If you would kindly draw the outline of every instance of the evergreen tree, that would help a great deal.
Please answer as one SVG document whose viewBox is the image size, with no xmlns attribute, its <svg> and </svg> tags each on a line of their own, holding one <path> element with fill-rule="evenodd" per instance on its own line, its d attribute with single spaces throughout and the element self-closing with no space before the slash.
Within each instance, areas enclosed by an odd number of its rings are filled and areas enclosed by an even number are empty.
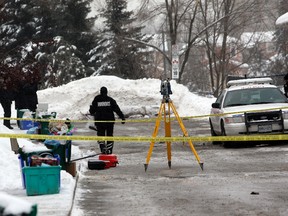
<svg viewBox="0 0 288 216">
<path fill-rule="evenodd" d="M 3 5 L 0 12 L 0 35 L 1 41 L 0 45 L 1 55 L 2 59 L 13 53 L 14 50 L 21 45 L 25 44 L 26 42 L 31 40 L 32 36 L 36 33 L 35 24 L 35 20 L 34 20 L 32 12 L 35 7 L 31 0 L 25 0 L 19 1 L 13 0 L 9 1 L 7 0 Z"/>
<path fill-rule="evenodd" d="M 133 79 L 145 77 L 145 52 L 142 51 L 146 48 L 138 43 L 134 43 L 124 38 L 132 38 L 139 41 L 148 42 L 150 38 L 146 38 L 141 32 L 142 27 L 136 27 L 132 25 L 135 19 L 131 18 L 133 12 L 127 10 L 127 0 L 106 0 L 107 8 L 103 10 L 101 15 L 105 18 L 104 22 L 105 26 L 103 33 L 102 39 L 94 49 L 90 51 L 89 55 L 91 56 L 90 61 L 91 62 L 95 63 L 96 67 L 99 67 L 98 74 L 115 75 L 124 78 L 131 78 Z"/>
<path fill-rule="evenodd" d="M 2 63 L 16 66 L 24 63 L 31 64 L 36 64 L 39 60 L 43 66 L 50 66 L 42 70 L 43 87 L 53 86 L 63 84 L 73 80 L 92 75 L 92 71 L 87 68 L 87 60 L 86 52 L 95 46 L 95 37 L 90 31 L 95 18 L 86 18 L 90 10 L 90 2 L 93 0 L 51 0 L 47 1 L 41 0 L 5 0 L 0 12 L 0 46 Z M 51 66 L 57 66 L 57 68 L 52 68 L 53 71 L 58 70 L 54 75 L 61 74 L 54 83 L 47 83 L 50 79 L 45 79 L 45 74 L 51 70 Z M 59 47 L 54 38 L 60 35 L 65 43 L 65 48 L 61 53 L 61 58 L 55 58 L 59 56 Z M 29 55 L 29 61 L 25 60 Z"/>
<path fill-rule="evenodd" d="M 63 36 L 68 43 L 75 45 L 79 51 L 78 57 L 86 63 L 88 59 L 87 58 L 86 54 L 95 44 L 97 38 L 91 31 L 95 21 L 96 17 L 87 18 L 87 15 L 91 12 L 90 4 L 93 0 L 67 0 L 63 1 L 66 8 L 66 12 L 62 19 L 63 23 L 58 32 L 62 32 L 59 35 Z"/>
<path fill-rule="evenodd" d="M 38 62 L 47 65 L 46 70 L 45 68 L 44 74 L 42 71 L 42 86 L 46 88 L 49 87 L 58 86 L 67 83 L 71 82 L 71 81 L 83 78 L 83 74 L 86 74 L 87 69 L 82 63 L 81 59 L 75 53 L 79 52 L 76 46 L 72 45 L 66 41 L 63 37 L 58 36 L 54 37 L 49 47 L 52 48 L 52 52 L 46 53 L 42 52 L 41 49 L 46 47 L 37 46 L 39 50 L 35 56 Z"/>
</svg>

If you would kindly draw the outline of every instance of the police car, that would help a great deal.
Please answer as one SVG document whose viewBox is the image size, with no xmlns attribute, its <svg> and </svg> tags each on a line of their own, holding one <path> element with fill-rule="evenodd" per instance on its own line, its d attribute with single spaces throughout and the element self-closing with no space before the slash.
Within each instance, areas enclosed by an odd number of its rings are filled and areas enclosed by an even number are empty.
<svg viewBox="0 0 288 216">
<path fill-rule="evenodd" d="M 211 112 L 212 116 L 209 117 L 211 132 L 212 136 L 246 135 L 253 134 L 280 134 L 288 131 L 288 101 L 284 94 L 276 86 L 271 84 L 273 80 L 270 78 L 256 78 L 252 79 L 245 79 L 229 81 L 226 88 L 212 105 Z"/>
</svg>

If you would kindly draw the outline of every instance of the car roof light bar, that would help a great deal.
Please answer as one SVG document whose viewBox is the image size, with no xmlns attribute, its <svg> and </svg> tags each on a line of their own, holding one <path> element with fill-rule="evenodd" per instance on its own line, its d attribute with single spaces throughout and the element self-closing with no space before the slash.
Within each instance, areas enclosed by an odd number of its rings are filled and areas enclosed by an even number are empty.
<svg viewBox="0 0 288 216">
<path fill-rule="evenodd" d="M 232 80 L 228 82 L 227 83 L 227 87 L 236 86 L 246 85 L 251 84 L 270 84 L 274 81 L 270 78 L 252 78 L 250 79 L 244 79 L 236 80 Z"/>
</svg>

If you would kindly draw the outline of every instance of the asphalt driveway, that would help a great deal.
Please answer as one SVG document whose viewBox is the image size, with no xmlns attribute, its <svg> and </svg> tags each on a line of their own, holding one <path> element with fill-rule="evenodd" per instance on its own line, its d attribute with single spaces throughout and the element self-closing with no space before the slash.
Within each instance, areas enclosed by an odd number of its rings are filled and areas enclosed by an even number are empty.
<svg viewBox="0 0 288 216">
<path fill-rule="evenodd" d="M 165 215 L 169 216 L 176 215 L 193 215 L 198 216 L 211 215 L 215 216 L 248 215 L 267 215 L 280 216 L 288 215 L 287 203 L 288 199 L 288 147 L 284 145 L 259 145 L 255 147 L 226 149 L 221 146 L 202 142 L 194 143 L 196 150 L 204 165 L 204 170 L 201 169 L 187 143 L 172 143 L 172 166 L 170 170 L 167 163 L 166 143 L 155 143 L 148 169 L 145 173 L 144 166 L 150 143 L 144 143 L 119 142 L 115 143 L 114 152 L 118 157 L 120 163 L 117 167 L 104 170 L 88 170 L 87 165 L 87 158 L 76 163 L 80 170 L 72 216 L 86 215 L 119 215 L 124 216 L 147 215 Z M 127 123 L 123 125 L 115 124 L 115 136 L 151 136 L 155 126 L 153 123 Z M 208 120 L 186 120 L 184 124 L 190 135 L 197 135 L 201 136 L 210 135 Z M 79 142 L 75 141 L 74 144 L 80 147 L 85 155 L 94 152 L 99 152 L 97 144 L 91 141 Z M 87 125 L 78 125 L 78 135 L 91 135 L 97 132 L 88 129 Z M 182 134 L 178 124 L 172 124 L 172 133 L 178 136 Z M 163 124 L 159 130 L 159 137 L 163 132 Z"/>
</svg>

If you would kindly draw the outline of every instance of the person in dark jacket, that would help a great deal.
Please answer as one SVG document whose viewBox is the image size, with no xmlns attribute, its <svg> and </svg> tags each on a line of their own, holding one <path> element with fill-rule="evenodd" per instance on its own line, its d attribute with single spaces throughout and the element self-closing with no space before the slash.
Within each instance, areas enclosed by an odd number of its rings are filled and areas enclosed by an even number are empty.
<svg viewBox="0 0 288 216">
<path fill-rule="evenodd" d="M 26 101 L 25 97 L 25 93 L 24 92 L 23 87 L 25 83 L 25 79 L 24 76 L 20 82 L 19 80 L 19 82 L 16 89 L 15 94 L 15 108 L 17 111 L 17 118 L 22 118 L 22 115 L 24 114 L 20 114 L 22 109 L 27 109 Z M 17 124 L 20 129 L 20 120 L 17 120 Z"/>
<path fill-rule="evenodd" d="M 0 82 L 0 102 L 4 112 L 4 118 L 11 118 L 11 106 L 13 98 L 13 92 L 12 92 L 9 90 L 8 89 L 7 80 L 1 79 Z M 10 120 L 8 119 L 4 119 L 3 123 L 4 125 L 5 126 L 10 129 L 14 129 L 13 128 L 10 123 Z"/>
<path fill-rule="evenodd" d="M 284 77 L 285 84 L 284 85 L 284 93 L 287 98 L 288 96 L 288 75 L 287 73 Z"/>
<path fill-rule="evenodd" d="M 97 136 L 113 136 L 114 124 L 115 119 L 114 112 L 122 119 L 122 124 L 126 123 L 125 122 L 125 118 L 122 112 L 114 99 L 108 96 L 108 91 L 106 87 L 101 87 L 100 91 L 100 95 L 98 95 L 95 97 L 89 110 L 90 114 L 94 116 L 95 122 L 96 120 L 95 125 L 97 129 Z M 103 141 L 98 141 L 101 153 L 106 154 L 112 154 L 114 143 L 113 141 L 107 141 L 107 144 Z"/>
<path fill-rule="evenodd" d="M 15 108 L 17 111 L 17 118 L 22 118 L 23 113 L 20 111 L 24 109 L 28 109 L 32 112 L 36 112 L 38 101 L 37 90 L 38 92 L 38 81 L 34 79 L 35 78 L 31 75 L 29 74 L 22 77 L 22 80 L 19 81 L 15 93 Z M 17 120 L 17 124 L 20 129 L 20 120 Z"/>
<path fill-rule="evenodd" d="M 31 79 L 30 81 L 24 84 L 23 89 L 24 95 L 26 106 L 26 108 L 33 112 L 36 112 L 38 101 L 37 90 L 38 92 L 38 83 L 35 82 Z"/>
</svg>

